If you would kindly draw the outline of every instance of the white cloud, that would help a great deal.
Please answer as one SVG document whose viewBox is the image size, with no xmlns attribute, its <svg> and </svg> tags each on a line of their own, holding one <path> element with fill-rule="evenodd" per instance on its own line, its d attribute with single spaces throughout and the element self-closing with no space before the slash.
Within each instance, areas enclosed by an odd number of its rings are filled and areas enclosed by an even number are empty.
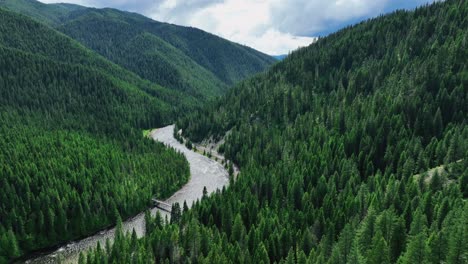
<svg viewBox="0 0 468 264">
<path fill-rule="evenodd" d="M 158 21 L 167 22 L 187 26 L 193 26 L 215 34 L 232 41 L 252 47 L 265 53 L 274 55 L 285 54 L 299 47 L 306 46 L 312 43 L 315 38 L 309 37 L 294 36 L 286 31 L 280 31 L 274 27 L 275 20 L 271 15 L 271 11 L 272 1 L 268 0 L 155 0 L 141 0 L 137 1 L 133 0 L 40 0 L 45 3 L 55 3 L 60 2 L 73 3 L 93 7 L 112 7 L 142 13 Z"/>
<path fill-rule="evenodd" d="M 274 27 L 275 20 L 271 15 L 271 9 L 272 1 L 268 0 L 235 0 L 213 1 L 210 3 L 204 0 L 205 5 L 194 8 L 187 8 L 186 4 L 178 4 L 178 2 L 187 2 L 179 0 L 164 0 L 161 5 L 155 7 L 148 15 L 157 20 L 165 21 L 177 24 L 193 26 L 221 36 L 232 41 L 252 47 L 265 53 L 274 55 L 283 54 L 302 46 L 306 46 L 312 43 L 315 38 L 294 36 L 286 31 L 280 31 Z"/>
<path fill-rule="evenodd" d="M 434 0 L 40 0 L 47 3 L 58 2 L 74 3 L 94 7 L 112 7 L 141 13 L 156 20 L 182 25 L 196 27 L 228 39 L 254 48 L 271 55 L 285 54 L 299 47 L 308 45 L 315 40 L 314 36 L 324 31 L 333 30 L 359 18 L 376 16 L 387 10 L 387 7 L 415 5 Z"/>
<path fill-rule="evenodd" d="M 281 31 L 287 30 L 293 34 L 305 35 L 312 34 L 325 30 L 332 24 L 370 15 L 372 14 L 377 15 L 381 13 L 389 0 L 336 0 L 332 1 L 312 0 L 288 0 L 288 4 L 283 3 L 286 1 L 274 0 L 271 6 L 271 16 L 276 18 L 275 26 Z"/>
</svg>

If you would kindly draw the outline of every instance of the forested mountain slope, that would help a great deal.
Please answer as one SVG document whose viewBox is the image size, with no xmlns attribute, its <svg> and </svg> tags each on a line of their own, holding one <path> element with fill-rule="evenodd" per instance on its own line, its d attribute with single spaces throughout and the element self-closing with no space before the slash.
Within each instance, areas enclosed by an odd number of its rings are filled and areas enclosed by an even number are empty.
<svg viewBox="0 0 468 264">
<path fill-rule="evenodd" d="M 42 3 L 35 0 L 0 0 L 0 6 L 32 17 L 38 20 L 43 21 L 48 24 L 53 25 L 58 25 L 67 17 L 69 13 L 78 10 L 85 8 L 79 5 L 67 4 L 62 4 L 46 5 Z"/>
<path fill-rule="evenodd" d="M 100 81 L 111 81 L 115 83 L 119 82 L 119 88 L 125 89 L 113 89 L 124 93 L 130 98 L 152 102 L 148 104 L 139 102 L 132 105 L 127 103 L 124 115 L 128 116 L 130 120 L 143 127 L 151 127 L 155 122 L 164 123 L 174 118 L 178 111 L 184 111 L 194 106 L 196 100 L 188 95 L 153 84 L 112 63 L 81 45 L 68 37 L 28 18 L 6 11 L 2 11 L 1 16 L 2 22 L 0 26 L 0 45 L 6 49 L 5 56 L 9 53 L 20 53 L 24 55 L 17 58 L 29 57 L 33 56 L 38 59 L 57 64 L 63 63 L 70 67 L 83 66 L 82 70 L 88 70 L 103 76 Z M 23 71 L 17 66 L 11 65 L 8 70 L 13 71 L 9 74 L 16 79 Z M 24 65 L 32 74 L 41 75 L 26 63 Z M 158 119 L 150 124 L 146 121 L 150 119 Z M 81 96 L 92 96 L 82 91 Z M 144 112 L 141 107 L 151 107 Z M 42 107 L 51 107 L 47 104 L 38 105 Z M 10 103 L 15 101 L 2 98 Z M 65 96 L 64 92 L 55 96 Z M 76 71 L 72 71 L 68 74 L 76 74 Z M 52 99 L 58 101 L 58 98 L 52 97 Z M 53 80 L 54 76 L 48 76 Z M 94 114 L 91 110 L 88 114 Z M 114 116 L 118 117 L 117 111 Z M 65 90 L 66 87 L 59 87 Z M 22 98 L 26 100 L 31 98 Z M 43 92 L 51 92 L 46 90 Z"/>
<path fill-rule="evenodd" d="M 57 28 L 61 31 L 101 54 L 110 60 L 136 73 L 143 78 L 170 88 L 180 90 L 192 95 L 202 97 L 220 95 L 227 89 L 227 85 L 211 72 L 201 66 L 181 50 L 176 48 L 156 35 L 149 32 L 148 29 L 160 24 L 138 15 L 110 9 L 97 10 L 91 9 L 73 15 L 73 19 Z"/>
<path fill-rule="evenodd" d="M 185 214 L 177 225 L 160 226 L 160 219 L 148 226 L 150 235 L 142 240 L 120 239 L 108 255 L 99 250 L 87 258 L 87 263 L 97 263 L 102 260 L 124 263 L 136 258 L 175 262 L 227 263 L 466 263 L 468 256 L 468 160 L 468 128 L 467 124 L 468 92 L 467 46 L 468 2 L 461 0 L 448 0 L 419 8 L 414 11 L 400 11 L 347 28 L 320 40 L 315 44 L 293 53 L 266 73 L 243 82 L 210 107 L 181 119 L 178 123 L 184 134 L 197 141 L 212 135 L 221 136 L 230 131 L 222 148 L 227 157 L 240 165 L 241 173 L 236 182 L 223 192 L 206 198 Z M 430 177 L 413 177 L 444 164 L 447 172 Z"/>
<path fill-rule="evenodd" d="M 152 196 L 167 197 L 187 181 L 189 175 L 188 164 L 182 155 L 142 137 L 141 129 L 161 126 L 173 119 L 178 112 L 192 107 L 194 99 L 143 80 L 130 72 L 113 64 L 69 38 L 25 16 L 0 9 L 0 185 L 0 264 L 36 249 L 50 246 L 91 233 L 116 222 L 119 216 L 128 217 L 146 208 Z"/>
<path fill-rule="evenodd" d="M 18 3 L 13 0 L 1 0 L 0 5 L 15 11 L 29 15 L 56 28 L 117 64 L 137 74 L 141 77 L 166 87 L 183 91 L 191 95 L 206 99 L 215 96 L 221 95 L 227 90 L 228 86 L 249 76 L 262 71 L 275 62 L 273 58 L 247 47 L 236 44 L 195 28 L 190 28 L 157 22 L 140 15 L 111 9 L 77 8 L 73 10 L 68 5 L 58 4 L 43 4 L 33 0 L 22 0 Z"/>
</svg>

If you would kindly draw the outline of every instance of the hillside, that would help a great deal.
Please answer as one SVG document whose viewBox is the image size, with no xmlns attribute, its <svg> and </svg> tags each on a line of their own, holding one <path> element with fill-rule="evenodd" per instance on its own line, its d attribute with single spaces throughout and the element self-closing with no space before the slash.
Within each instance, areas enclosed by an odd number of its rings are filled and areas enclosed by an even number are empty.
<svg viewBox="0 0 468 264">
<path fill-rule="evenodd" d="M 1 15 L 2 21 L 0 28 L 0 45 L 8 50 L 5 56 L 9 53 L 20 53 L 24 55 L 17 58 L 34 57 L 35 61 L 39 60 L 54 64 L 54 67 L 61 67 L 60 64 L 66 64 L 62 67 L 73 67 L 85 71 L 90 71 L 95 75 L 100 75 L 99 79 L 84 83 L 83 87 L 91 86 L 96 82 L 105 82 L 104 87 L 111 87 L 109 93 L 123 93 L 119 98 L 121 105 L 109 112 L 115 112 L 100 121 L 106 121 L 110 124 L 131 122 L 142 128 L 149 128 L 167 123 L 179 114 L 195 107 L 198 99 L 186 94 L 153 84 L 124 69 L 82 46 L 77 42 L 62 34 L 51 29 L 46 26 L 10 12 L 2 11 Z M 71 91 L 73 93 L 80 93 L 80 96 L 89 97 L 84 101 L 103 100 L 107 97 L 97 98 L 82 89 Z M 62 92 L 54 95 L 47 94 L 51 99 L 58 102 L 67 95 Z M 11 69 L 13 77 L 18 78 L 23 73 L 18 66 Z M 36 76 L 41 75 L 26 63 L 22 66 Z M 6 98 L 2 98 L 6 105 L 17 102 Z M 36 101 L 36 106 L 50 108 L 50 104 L 41 104 Z M 70 70 L 69 75 L 75 75 L 77 70 Z M 94 115 L 95 111 L 89 110 L 88 115 Z M 101 88 L 100 93 L 105 96 L 105 91 Z M 48 81 L 52 81 L 55 76 L 51 75 Z M 102 106 L 102 103 L 96 103 L 96 107 Z M 30 99 L 35 98 L 22 98 L 23 101 Z M 77 106 L 77 110 L 81 111 L 83 109 Z M 66 87 L 58 87 L 58 89 L 66 89 Z M 98 89 L 98 87 L 91 87 L 91 89 Z M 44 89 L 46 93 L 51 92 Z M 116 96 L 108 96 L 112 98 Z"/>
<path fill-rule="evenodd" d="M 236 44 L 195 28 L 190 28 L 157 22 L 137 14 L 111 9 L 99 9 L 70 6 L 62 4 L 43 4 L 33 0 L 1 0 L 0 5 L 15 11 L 31 16 L 54 27 L 115 63 L 143 78 L 172 89 L 176 89 L 202 99 L 209 98 L 223 94 L 229 86 L 249 76 L 262 71 L 275 62 L 273 58 L 247 47 Z"/>
<path fill-rule="evenodd" d="M 198 64 L 183 52 L 145 29 L 146 25 L 150 20 L 139 16 L 110 9 L 100 10 L 90 9 L 78 14 L 71 14 L 77 17 L 62 25 L 58 29 L 114 62 L 146 79 L 172 89 L 176 89 L 195 96 L 202 97 L 220 95 L 227 90 L 227 85 L 216 77 L 215 75 Z"/>
<path fill-rule="evenodd" d="M 182 155 L 142 137 L 140 129 L 161 126 L 172 120 L 179 111 L 193 107 L 193 98 L 150 83 L 106 60 L 68 37 L 24 16 L 0 9 L 0 177 L 2 189 L 0 199 L 0 264 L 29 252 L 83 236 L 115 223 L 119 217 L 126 218 L 146 208 L 152 196 L 167 197 L 185 183 L 189 176 L 188 164 Z"/>
<path fill-rule="evenodd" d="M 59 25 L 67 17 L 70 12 L 76 11 L 85 8 L 78 5 L 69 4 L 65 4 L 45 5 L 42 3 L 35 0 L 0 0 L 0 6 L 26 15 L 38 20 L 46 23 L 52 25 Z"/>
<path fill-rule="evenodd" d="M 468 256 L 468 181 L 467 146 L 468 80 L 467 55 L 468 2 L 459 0 L 449 0 L 418 8 L 414 11 L 399 11 L 367 21 L 320 39 L 313 45 L 294 52 L 267 72 L 242 82 L 211 106 L 180 119 L 177 126 L 195 142 L 213 136 L 219 139 L 229 132 L 220 151 L 240 166 L 241 173 L 230 188 L 211 197 L 204 198 L 194 209 L 184 214 L 178 225 L 161 226 L 157 219 L 149 228 L 151 235 L 139 241 L 122 239 L 109 255 L 97 250 L 89 257 L 87 263 L 102 258 L 117 262 L 134 256 L 159 262 L 238 263 L 465 263 Z M 447 185 L 434 176 L 429 184 L 412 176 L 442 165 L 447 166 Z"/>
</svg>

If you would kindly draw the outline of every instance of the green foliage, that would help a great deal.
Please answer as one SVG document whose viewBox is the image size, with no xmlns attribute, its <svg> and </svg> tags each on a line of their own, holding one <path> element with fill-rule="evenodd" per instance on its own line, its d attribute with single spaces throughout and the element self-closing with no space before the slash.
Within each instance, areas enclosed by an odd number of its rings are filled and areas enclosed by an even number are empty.
<svg viewBox="0 0 468 264">
<path fill-rule="evenodd" d="M 18 1 L 4 0 L 0 5 L 9 9 L 35 18 L 51 26 L 64 33 L 113 62 L 143 78 L 168 88 L 180 91 L 202 100 L 223 94 L 230 85 L 262 70 L 275 62 L 274 58 L 249 48 L 236 44 L 200 30 L 157 22 L 137 14 L 110 9 L 96 9 L 64 4 L 43 4 L 34 0 L 24 0 Z"/>
<path fill-rule="evenodd" d="M 12 98 L 14 89 L 18 87 L 27 91 L 34 85 L 37 90 L 34 95 L 43 93 L 50 97 L 47 102 L 36 100 L 34 107 L 51 108 L 49 101 L 57 101 L 57 103 L 81 103 L 76 107 L 88 106 L 87 100 L 93 102 L 99 100 L 107 106 L 114 103 L 120 107 L 108 110 L 117 111 L 113 116 L 122 118 L 128 116 L 130 121 L 144 128 L 153 127 L 157 123 L 166 123 L 176 115 L 194 107 L 196 102 L 194 98 L 150 83 L 123 69 L 86 49 L 75 41 L 41 24 L 11 12 L 1 10 L 0 15 L 2 22 L 0 26 L 0 47 L 2 51 L 1 67 L 6 70 L 1 72 L 4 80 L 2 84 L 3 101 L 7 104 L 17 104 L 20 99 Z M 85 98 L 85 102 L 76 102 L 70 98 Z M 27 97 L 23 100 L 34 100 L 35 98 Z M 115 98 L 117 102 L 109 99 L 105 102 L 106 98 Z M 5 89 L 7 85 L 11 87 L 9 91 Z M 54 93 L 48 90 L 54 88 Z M 61 83 L 54 80 L 60 79 Z M 48 85 L 52 87 L 40 87 Z"/>
<path fill-rule="evenodd" d="M 1 6 L 32 17 L 39 21 L 43 21 L 47 23 L 52 25 L 56 25 L 60 24 L 63 19 L 68 16 L 71 12 L 83 9 L 83 7 L 76 5 L 71 4 L 67 4 L 45 5 L 40 2 L 33 0 L 0 0 L 0 6 Z"/>
<path fill-rule="evenodd" d="M 224 150 L 226 157 L 241 166 L 241 174 L 229 188 L 204 198 L 189 211 L 183 214 L 179 225 L 166 225 L 138 242 L 145 248 L 151 245 L 154 261 L 190 262 L 186 246 L 190 240 L 184 231 L 196 222 L 203 241 L 208 241 L 197 261 L 201 263 L 293 263 L 306 258 L 309 263 L 438 263 L 462 263 L 467 260 L 466 237 L 467 204 L 462 191 L 463 176 L 467 173 L 467 147 L 468 129 L 466 122 L 468 99 L 467 47 L 468 5 L 466 1 L 448 0 L 419 8 L 414 11 L 399 11 L 340 31 L 292 54 L 268 72 L 241 83 L 225 96 L 206 108 L 179 120 L 177 126 L 193 141 L 227 134 Z M 444 165 L 444 174 L 430 181 L 426 172 L 440 165 Z M 143 249 L 129 254 L 150 253 Z M 438 245 L 448 250 L 437 252 Z"/>
<path fill-rule="evenodd" d="M 177 224 L 181 221 L 180 220 L 182 213 L 181 208 L 179 203 L 174 203 L 171 208 L 171 224 Z"/>
<path fill-rule="evenodd" d="M 147 208 L 153 196 L 168 197 L 188 180 L 189 174 L 188 164 L 182 155 L 141 136 L 141 128 L 161 126 L 173 118 L 178 109 L 169 106 L 173 100 L 180 100 L 180 94 L 148 83 L 102 58 L 61 34 L 27 18 L 4 10 L 0 10 L 0 140 L 0 182 L 2 190 L 0 194 L 0 262 L 7 261 L 32 251 L 84 236 L 115 223 L 117 214 L 127 218 Z M 179 102 L 182 109 L 190 104 L 189 100 Z"/>
<path fill-rule="evenodd" d="M 10 128 L 3 125 L 0 129 L 1 134 L 0 147 L 2 188 L 0 212 L 3 216 L 0 222 L 0 230 L 14 230 L 19 242 L 20 248 L 25 252 L 83 236 L 115 223 L 115 211 L 126 218 L 135 214 L 150 205 L 151 198 L 155 196 L 163 198 L 168 197 L 187 181 L 188 175 L 188 164 L 176 151 L 166 151 L 162 145 L 154 143 L 150 140 L 134 141 L 135 146 L 129 149 L 117 141 L 64 130 L 45 131 L 40 127 L 16 125 L 12 126 L 13 122 L 8 122 Z M 7 256 L 19 256 L 8 253 Z"/>
<path fill-rule="evenodd" d="M 226 84 L 221 81 L 213 74 L 198 64 L 189 56 L 154 34 L 147 32 L 153 27 L 160 24 L 149 20 L 140 22 L 140 16 L 130 24 L 126 20 L 131 19 L 131 14 L 109 10 L 98 11 L 94 10 L 89 13 L 85 13 L 62 25 L 58 29 L 66 34 L 79 41 L 89 48 L 99 53 L 103 56 L 117 64 L 135 73 L 141 77 L 168 88 L 178 90 L 196 97 L 205 99 L 211 97 L 221 95 L 227 88 Z"/>
<path fill-rule="evenodd" d="M 193 147 L 193 145 L 191 141 L 187 141 L 185 145 L 186 145 L 187 148 L 191 150 Z"/>
</svg>

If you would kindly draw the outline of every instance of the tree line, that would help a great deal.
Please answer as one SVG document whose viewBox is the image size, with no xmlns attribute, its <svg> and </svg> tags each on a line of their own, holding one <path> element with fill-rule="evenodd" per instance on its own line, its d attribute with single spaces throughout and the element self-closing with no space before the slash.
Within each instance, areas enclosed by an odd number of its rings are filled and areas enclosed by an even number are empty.
<svg viewBox="0 0 468 264">
<path fill-rule="evenodd" d="M 117 218 L 126 218 L 146 209 L 150 204 L 153 196 L 163 199 L 169 196 L 187 182 L 189 175 L 189 166 L 182 154 L 142 136 L 142 129 L 163 126 L 173 119 L 178 109 L 169 105 L 172 100 L 178 100 L 178 94 L 166 91 L 131 75 L 125 76 L 118 74 L 125 71 L 109 63 L 65 36 L 25 17 L 0 9 L 0 137 L 0 263 L 5 263 L 33 251 L 85 236 L 116 223 Z M 179 101 L 181 109 L 188 106 Z"/>
<path fill-rule="evenodd" d="M 181 129 L 191 140 L 196 141 L 213 136 L 221 139 L 230 130 L 223 147 L 226 157 L 241 166 L 241 174 L 231 186 L 201 200 L 176 223 L 163 225 L 159 216 L 152 220 L 146 237 L 139 240 L 124 235 L 116 245 L 99 249 L 80 259 L 84 263 L 148 263 L 153 261 L 164 263 L 466 263 L 468 257 L 467 238 L 468 217 L 467 114 L 468 85 L 467 50 L 468 2 L 450 0 L 421 7 L 413 11 L 399 11 L 344 29 L 293 53 L 266 73 L 241 83 L 225 96 L 204 108 L 179 119 L 176 130 Z"/>
</svg>

